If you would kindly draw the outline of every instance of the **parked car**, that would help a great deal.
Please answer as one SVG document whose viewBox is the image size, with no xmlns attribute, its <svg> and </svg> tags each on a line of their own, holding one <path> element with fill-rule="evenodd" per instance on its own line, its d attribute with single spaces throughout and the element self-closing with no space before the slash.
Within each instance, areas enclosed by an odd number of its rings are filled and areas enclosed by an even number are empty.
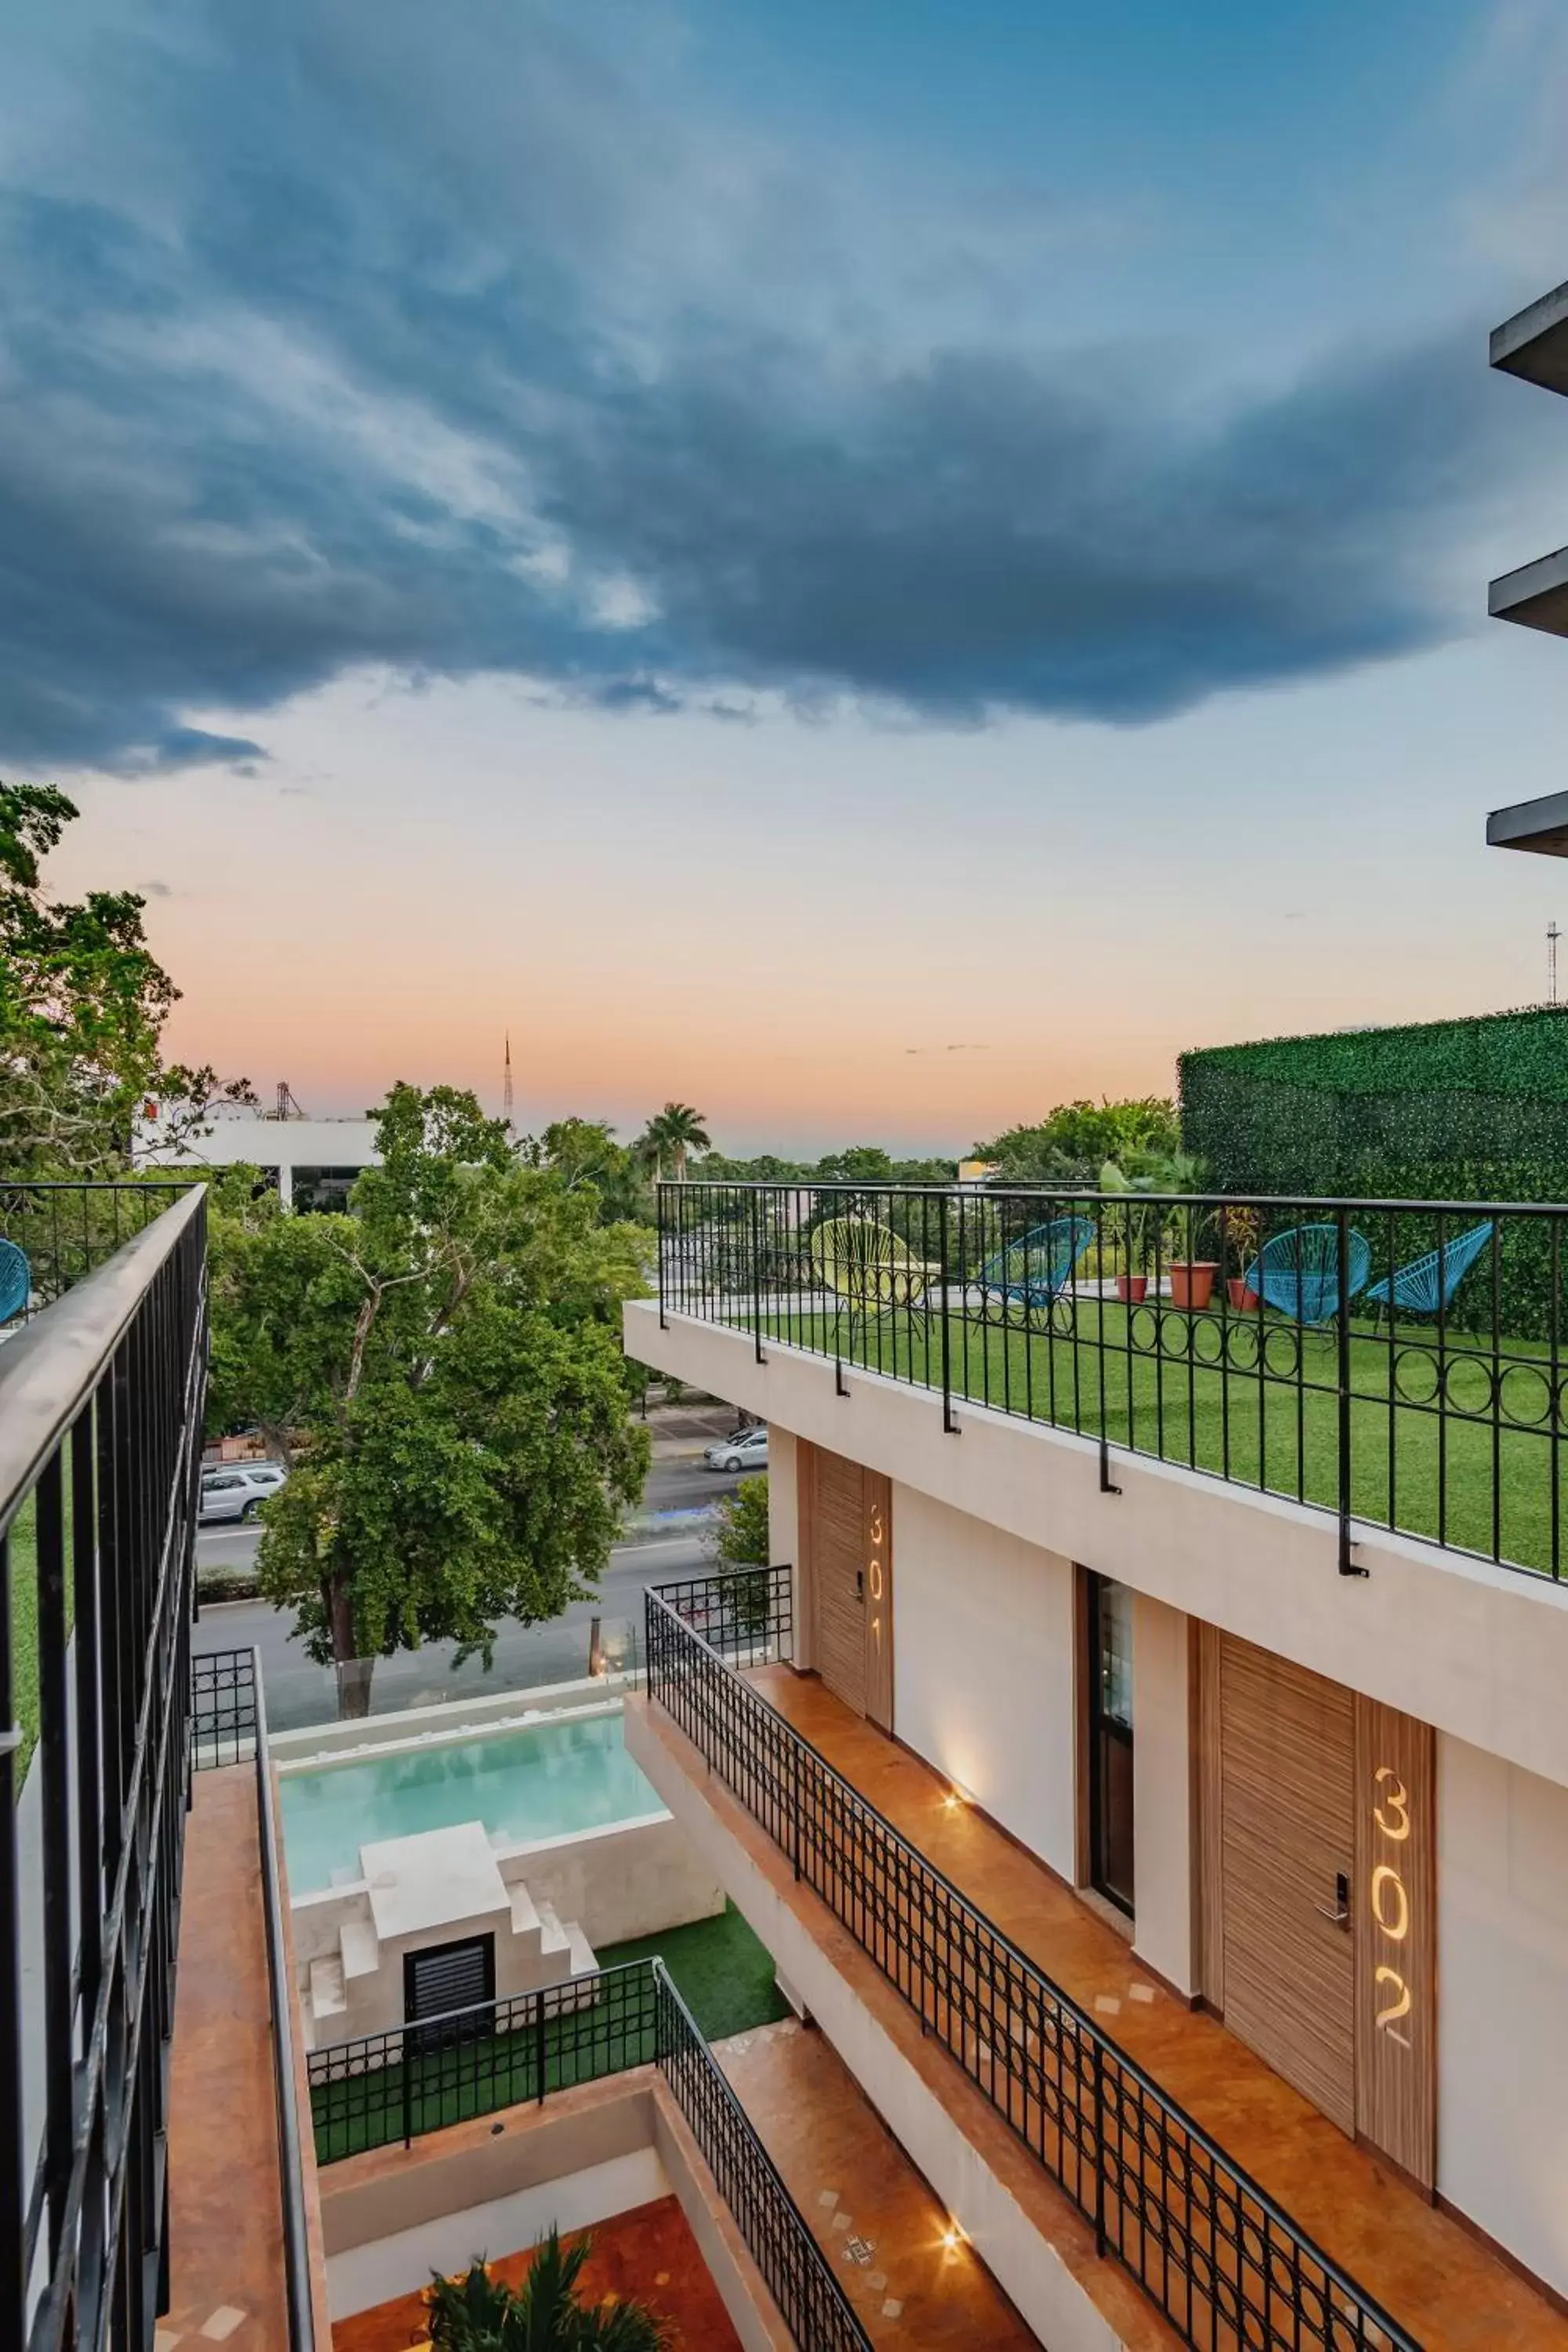
<svg viewBox="0 0 1568 2352">
<path fill-rule="evenodd" d="M 279 1465 L 268 1463 L 226 1465 L 203 1472 L 198 1517 L 202 1522 L 254 1519 L 262 1501 L 280 1487 L 289 1474 Z"/>
<path fill-rule="evenodd" d="M 768 1464 L 767 1442 L 768 1433 L 765 1425 L 760 1424 L 707 1446 L 703 1455 L 704 1464 L 710 1469 L 733 1473 L 751 1470 L 765 1470 Z"/>
</svg>

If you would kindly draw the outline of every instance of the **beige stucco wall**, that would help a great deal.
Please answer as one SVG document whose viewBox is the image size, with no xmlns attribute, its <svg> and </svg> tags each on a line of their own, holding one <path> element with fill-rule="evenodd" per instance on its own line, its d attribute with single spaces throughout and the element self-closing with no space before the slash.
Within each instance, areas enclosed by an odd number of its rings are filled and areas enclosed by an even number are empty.
<svg viewBox="0 0 1568 2352">
<path fill-rule="evenodd" d="M 1438 1957 L 1438 2184 L 1439 2191 L 1561 2294 L 1568 2295 L 1568 1791 L 1456 1739 L 1440 1738 L 1437 1746 Z"/>
<path fill-rule="evenodd" d="M 891 1493 L 894 1585 L 894 1727 L 898 1736 L 1070 1883 L 1075 1867 L 1075 1769 L 1074 1572 L 1069 1561 L 943 1505 L 900 1482 Z"/>
<path fill-rule="evenodd" d="M 1332 1516 L 1123 1452 L 1111 1456 L 1118 1494 L 1101 1493 L 1094 1443 L 960 1401 L 957 1436 L 943 1434 L 940 1396 L 846 1367 L 844 1396 L 836 1395 L 833 1364 L 772 1341 L 759 1367 L 749 1339 L 674 1315 L 661 1332 L 656 1305 L 630 1301 L 624 1311 L 627 1348 L 636 1357 L 767 1417 L 770 1426 L 836 1449 L 931 1498 L 1300 1663 L 1540 1775 L 1568 1787 L 1568 1593 L 1541 1580 L 1371 1529 L 1358 1530 L 1356 1555 L 1365 1577 L 1341 1578 Z"/>
<path fill-rule="evenodd" d="M 1135 1594 L 1133 1607 L 1133 1722 L 1135 1952 L 1176 1990 L 1187 1995 L 1198 1990 L 1195 1921 L 1191 1707 L 1193 1688 L 1189 1661 L 1189 1620 L 1182 1613 L 1143 1594 Z"/>
</svg>

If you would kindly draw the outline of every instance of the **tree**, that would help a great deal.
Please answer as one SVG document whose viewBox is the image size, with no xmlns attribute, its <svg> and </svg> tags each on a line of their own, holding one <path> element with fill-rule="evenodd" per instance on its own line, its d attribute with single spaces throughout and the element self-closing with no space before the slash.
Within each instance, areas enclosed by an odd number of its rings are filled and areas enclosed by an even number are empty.
<svg viewBox="0 0 1568 2352">
<path fill-rule="evenodd" d="M 1173 1103 L 1166 1097 L 1143 1097 L 1094 1104 L 1084 1099 L 1057 1106 L 1038 1125 L 1016 1127 L 974 1148 L 974 1157 L 997 1163 L 1003 1181 L 1094 1188 L 1100 1165 L 1111 1159 L 1126 1168 L 1133 1155 L 1144 1152 L 1171 1155 L 1180 1150 L 1179 1126 Z"/>
<path fill-rule="evenodd" d="M 690 1106 L 671 1100 L 649 1120 L 636 1148 L 640 1157 L 661 1177 L 668 1171 L 677 1181 L 685 1180 L 689 1152 L 708 1150 L 710 1142 L 702 1114 Z"/>
<path fill-rule="evenodd" d="M 706 1539 L 711 1556 L 727 1570 L 770 1564 L 771 1548 L 767 1474 L 763 1473 L 745 1478 L 723 1496 L 717 1508 L 713 1528 Z"/>
<path fill-rule="evenodd" d="M 574 1116 L 550 1124 L 538 1139 L 524 1139 L 518 1148 L 520 1157 L 529 1165 L 553 1169 L 572 1191 L 591 1185 L 596 1197 L 601 1223 L 646 1222 L 651 1212 L 651 1202 L 638 1151 L 616 1141 L 612 1127 Z"/>
<path fill-rule="evenodd" d="M 161 1055 L 160 1033 L 180 992 L 150 950 L 142 922 L 145 900 L 132 892 L 91 891 L 80 903 L 50 901 L 42 887 L 40 864 L 79 813 L 54 786 L 0 784 L 0 1167 L 11 1178 L 118 1175 L 128 1170 L 132 1134 L 145 1101 L 159 1102 L 161 1140 L 177 1145 L 201 1130 L 213 1100 L 255 1101 L 247 1080 L 220 1082 L 211 1066 L 166 1065 Z"/>
<path fill-rule="evenodd" d="M 647 1473 L 647 1436 L 630 1422 L 618 1335 L 619 1302 L 641 1292 L 652 1237 L 638 1225 L 601 1225 L 592 1187 L 574 1190 L 556 1169 L 520 1165 L 500 1120 L 486 1119 L 472 1094 L 397 1085 L 377 1116 L 382 1164 L 361 1173 L 347 1214 L 289 1214 L 268 1195 L 253 1202 L 243 1171 L 218 1192 L 212 1225 L 213 1424 L 254 1422 L 291 1475 L 265 1507 L 257 1570 L 263 1593 L 296 1612 L 296 1628 L 312 1658 L 340 1666 L 442 1639 L 489 1656 L 499 1620 L 542 1621 L 591 1591 Z M 344 1694 L 350 1712 L 368 1706 L 368 1672 Z"/>
<path fill-rule="evenodd" d="M 521 2285 L 515 2290 L 492 2275 L 477 2257 L 462 2277 L 449 2280 L 436 2273 L 426 2294 L 426 2318 L 433 2352 L 665 2352 L 675 2341 L 670 2325 L 640 2304 L 608 2297 L 595 2306 L 581 2301 L 577 2281 L 591 2250 L 592 2239 L 584 2236 L 563 2252 L 554 2227 L 538 2247 Z"/>
</svg>

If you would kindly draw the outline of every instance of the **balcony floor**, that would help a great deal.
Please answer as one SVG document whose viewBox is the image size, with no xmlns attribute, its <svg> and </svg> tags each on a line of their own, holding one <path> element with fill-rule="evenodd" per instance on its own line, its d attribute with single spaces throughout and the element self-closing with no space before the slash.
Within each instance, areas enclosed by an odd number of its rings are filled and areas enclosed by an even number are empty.
<svg viewBox="0 0 1568 2352">
<path fill-rule="evenodd" d="M 917 1759 L 848 1709 L 816 1678 L 780 1665 L 757 1669 L 749 1678 L 851 1784 L 1081 2006 L 1345 2269 L 1432 2352 L 1493 2352 L 1504 2343 L 1518 2352 L 1568 2352 L 1568 2319 L 1458 2222 L 1424 2200 L 1373 2154 L 1352 2144 L 1215 2019 L 1191 2010 L 1142 1971 L 1126 1942 L 1044 1867 L 973 1809 L 946 1807 L 947 1783 Z"/>
<path fill-rule="evenodd" d="M 983 2345 L 988 2352 L 1030 2352 L 1037 2341 L 968 2246 L 944 2247 L 945 2212 L 824 2037 L 790 2019 L 715 2045 L 715 2053 L 807 2222 L 830 2260 L 872 2342 L 947 2352 Z M 860 2241 L 872 2250 L 864 2264 L 851 2260 L 847 2250 Z"/>
<path fill-rule="evenodd" d="M 288 2336 L 268 1987 L 261 1893 L 255 1768 L 246 1764 L 198 1773 L 187 1829 L 171 2085 L 170 2176 L 171 2309 L 156 2328 L 155 2352 L 190 2352 L 216 2340 L 234 2352 L 278 2352 Z"/>
</svg>

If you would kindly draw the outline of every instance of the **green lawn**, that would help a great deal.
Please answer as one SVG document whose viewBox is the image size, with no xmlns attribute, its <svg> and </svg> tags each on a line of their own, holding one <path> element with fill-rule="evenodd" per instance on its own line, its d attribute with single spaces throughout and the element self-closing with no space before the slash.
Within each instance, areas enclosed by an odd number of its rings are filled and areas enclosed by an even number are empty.
<svg viewBox="0 0 1568 2352">
<path fill-rule="evenodd" d="M 546 2094 L 651 2062 L 656 2056 L 649 1971 L 608 1986 L 593 2004 L 546 2021 L 542 2042 L 521 2007 L 521 2031 L 474 2041 L 312 2086 L 311 2104 L 318 2161 L 324 2163 L 539 2098 L 542 2069 Z M 772 1960 L 731 1904 L 723 1914 L 656 1937 L 605 1949 L 596 1956 L 603 1970 L 660 1956 L 705 2036 L 713 2040 L 778 2018 L 785 2007 L 773 1984 Z"/>
<path fill-rule="evenodd" d="M 1339 1500 L 1338 1341 L 1334 1332 L 1300 1329 L 1280 1317 L 1203 1315 L 1079 1297 L 1071 1331 L 1052 1333 L 950 1314 L 946 1338 L 953 1393 L 1289 1496 L 1333 1508 Z M 1401 1325 L 1394 1332 L 1357 1322 L 1350 1339 L 1351 1507 L 1353 1516 L 1550 1573 L 1554 1511 L 1562 1546 L 1568 1496 L 1552 1495 L 1556 1441 L 1550 1350 L 1532 1342 L 1506 1341 L 1497 1358 L 1464 1335 L 1449 1333 L 1440 1352 L 1433 1326 Z M 843 1317 L 837 1337 L 844 1360 L 941 1389 L 942 1320 L 899 1312 L 876 1318 Z M 775 1317 L 769 1327 L 780 1339 L 832 1354 L 836 1329 L 830 1314 Z M 1450 1410 L 1432 1409 L 1440 1379 Z"/>
<path fill-rule="evenodd" d="M 657 1956 L 661 1958 L 704 2037 L 710 2042 L 777 2020 L 787 2011 L 775 1982 L 773 1959 L 734 1906 L 727 1902 L 724 1913 L 640 1940 L 617 1945 L 597 1954 L 600 1966 L 606 1969 Z"/>
</svg>

